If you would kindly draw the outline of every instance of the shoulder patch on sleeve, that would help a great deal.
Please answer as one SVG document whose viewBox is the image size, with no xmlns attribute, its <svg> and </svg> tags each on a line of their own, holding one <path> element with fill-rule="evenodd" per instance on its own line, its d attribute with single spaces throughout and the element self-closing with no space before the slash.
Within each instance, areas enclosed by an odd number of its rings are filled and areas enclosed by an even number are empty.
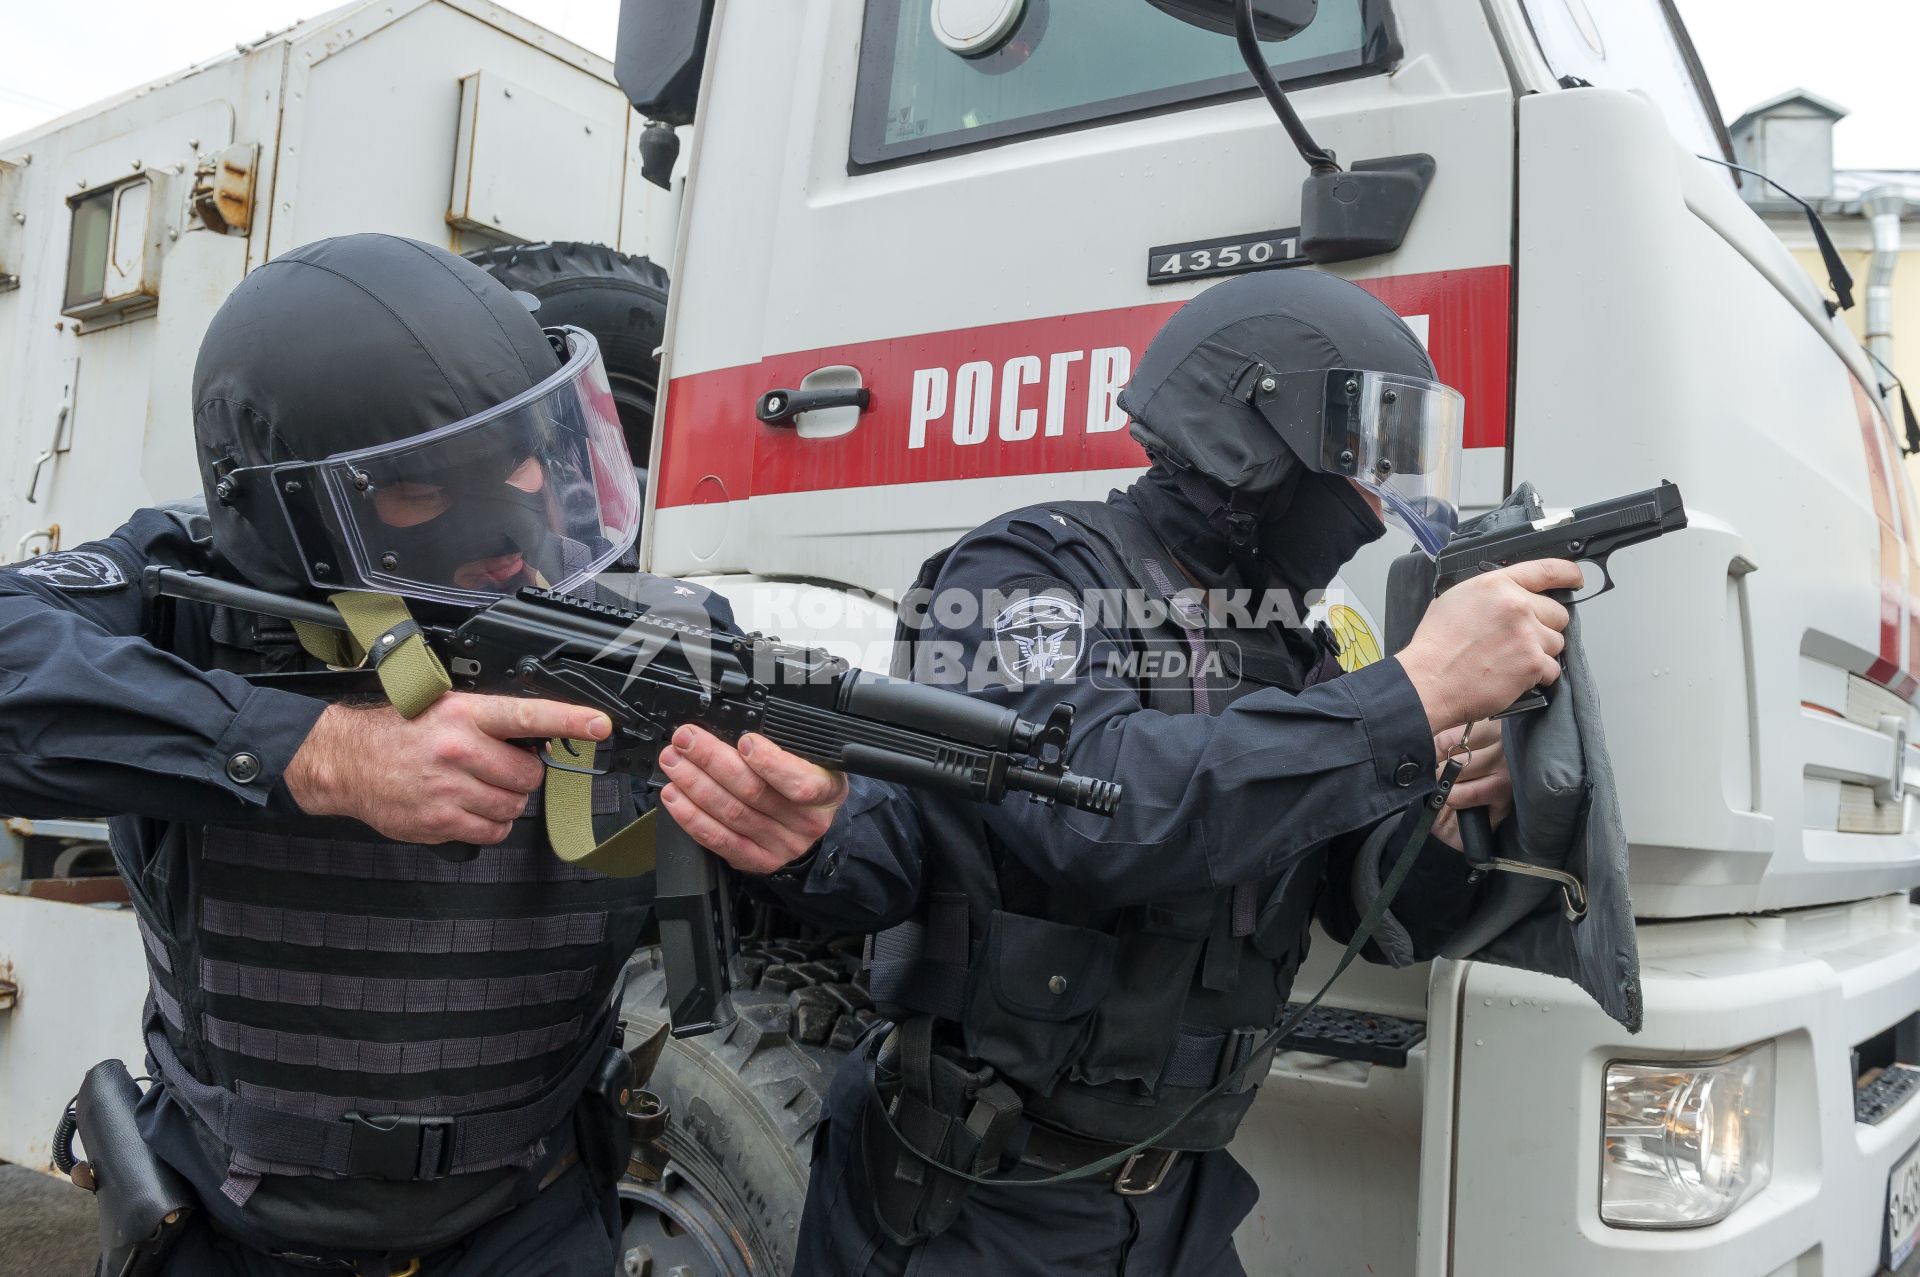
<svg viewBox="0 0 1920 1277">
<path fill-rule="evenodd" d="M 989 619 L 1001 669 L 1023 685 L 1062 679 L 1075 671 L 1085 644 L 1085 613 L 1082 604 L 1063 586 L 1055 584 L 1009 602 Z"/>
<path fill-rule="evenodd" d="M 65 592 L 76 593 L 105 591 L 126 586 L 129 579 L 121 564 L 109 554 L 93 550 L 67 550 L 44 555 L 26 561 L 11 569 L 20 575 L 45 582 Z"/>
</svg>

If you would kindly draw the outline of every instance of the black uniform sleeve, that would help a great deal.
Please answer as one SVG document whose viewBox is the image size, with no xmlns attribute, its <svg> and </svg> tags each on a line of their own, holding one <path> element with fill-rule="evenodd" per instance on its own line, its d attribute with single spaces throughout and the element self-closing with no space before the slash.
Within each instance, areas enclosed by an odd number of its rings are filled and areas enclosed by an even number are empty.
<svg viewBox="0 0 1920 1277">
<path fill-rule="evenodd" d="M 920 895 L 927 838 L 911 793 L 886 782 L 855 776 L 849 778 L 849 795 L 831 828 L 804 860 L 760 881 L 773 896 L 806 921 L 830 929 L 866 932 L 881 930 L 910 916 Z"/>
<path fill-rule="evenodd" d="M 1472 881 L 1462 853 L 1431 836 L 1424 841 L 1407 876 L 1389 909 L 1413 945 L 1412 961 L 1427 961 L 1437 956 L 1443 943 L 1466 923 L 1484 895 L 1485 884 Z M 1353 870 L 1359 847 L 1370 831 L 1361 831 L 1336 839 L 1330 849 L 1326 878 L 1327 885 L 1316 910 L 1321 925 L 1335 942 L 1344 946 L 1351 938 L 1362 912 L 1354 896 Z M 1360 954 L 1370 962 L 1392 963 L 1392 959 L 1371 939 Z M 1390 842 L 1383 857 L 1382 876 L 1389 871 L 1403 848 Z"/>
<path fill-rule="evenodd" d="M 107 539 L 0 571 L 0 804 L 8 813 L 30 816 L 126 814 L 227 824 L 297 812 L 282 782 L 283 772 L 324 708 L 322 701 L 254 686 L 235 674 L 203 670 L 156 645 L 155 618 L 142 596 L 139 573 L 148 564 L 202 569 L 205 554 L 171 516 L 144 509 Z"/>
<path fill-rule="evenodd" d="M 1077 712 L 1068 761 L 1076 772 L 1119 780 L 1126 792 L 1114 817 L 1015 800 L 987 809 L 987 821 L 1007 850 L 1043 879 L 1114 908 L 1221 888 L 1274 875 L 1331 838 L 1371 826 L 1433 788 L 1435 761 L 1426 713 L 1399 664 L 1391 658 L 1296 694 L 1263 687 L 1216 716 L 1154 712 L 1124 681 L 1088 675 L 1101 648 L 1126 642 L 1118 619 L 1083 614 L 1080 632 L 1060 641 L 1048 627 L 1012 632 L 992 597 L 968 619 L 966 598 L 1052 591 L 1069 604 L 1100 584 L 1092 555 L 1072 543 L 1045 545 L 1016 525 L 978 533 L 955 549 L 936 583 L 914 660 L 916 679 L 964 686 L 1031 719 L 1043 719 L 1057 701 L 1071 701 Z M 1026 662 L 1010 687 L 1001 670 Z"/>
</svg>

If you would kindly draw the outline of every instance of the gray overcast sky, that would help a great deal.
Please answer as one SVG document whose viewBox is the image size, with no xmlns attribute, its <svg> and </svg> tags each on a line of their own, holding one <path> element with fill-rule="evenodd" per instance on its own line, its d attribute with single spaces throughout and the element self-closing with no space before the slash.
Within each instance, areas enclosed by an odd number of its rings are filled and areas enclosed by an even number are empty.
<svg viewBox="0 0 1920 1277">
<path fill-rule="evenodd" d="M 1730 118 L 1749 105 L 1786 88 L 1805 87 L 1836 101 L 1853 112 L 1836 130 L 1836 160 L 1843 167 L 1920 168 L 1920 97 L 1909 60 L 1920 44 L 1920 5 L 1911 0 L 1825 0 L 1815 5 L 1791 5 L 1782 0 L 1678 0 L 1712 79 L 1723 112 Z M 149 0 L 66 0 L 62 4 L 12 5 L 0 43 L 0 137 L 152 79 L 330 7 L 324 0 L 197 0 L 191 5 L 156 4 Z M 512 0 L 507 6 L 596 51 L 611 55 L 619 0 Z M 1603 4 L 1651 2 L 1647 0 L 1594 0 Z"/>
</svg>

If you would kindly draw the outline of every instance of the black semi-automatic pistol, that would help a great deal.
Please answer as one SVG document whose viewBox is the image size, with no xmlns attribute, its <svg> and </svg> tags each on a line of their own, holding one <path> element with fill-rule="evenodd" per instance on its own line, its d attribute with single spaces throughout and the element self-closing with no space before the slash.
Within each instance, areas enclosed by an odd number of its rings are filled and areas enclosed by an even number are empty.
<svg viewBox="0 0 1920 1277">
<path fill-rule="evenodd" d="M 1523 562 L 1548 559 L 1563 559 L 1595 565 L 1603 578 L 1600 588 L 1576 596 L 1571 590 L 1550 592 L 1564 602 L 1587 602 L 1616 588 L 1607 563 L 1613 552 L 1686 528 L 1688 519 L 1678 487 L 1666 480 L 1657 487 L 1575 508 L 1555 518 L 1549 518 L 1537 494 L 1524 484 L 1517 495 L 1523 499 L 1499 508 L 1463 527 L 1433 559 L 1434 597 L 1466 579 Z M 1497 717 L 1543 708 L 1546 703 L 1544 693 L 1534 688 Z"/>
</svg>

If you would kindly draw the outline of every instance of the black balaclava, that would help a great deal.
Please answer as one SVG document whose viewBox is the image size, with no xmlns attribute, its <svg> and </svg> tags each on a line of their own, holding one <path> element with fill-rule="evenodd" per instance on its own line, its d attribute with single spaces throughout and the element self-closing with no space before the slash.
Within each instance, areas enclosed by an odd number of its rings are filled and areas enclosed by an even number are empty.
<svg viewBox="0 0 1920 1277">
<path fill-rule="evenodd" d="M 1238 276 L 1205 291 L 1180 308 L 1155 337 L 1118 402 L 1154 465 L 1134 488 L 1136 499 L 1163 539 L 1202 577 L 1233 561 L 1248 585 L 1284 587 L 1297 595 L 1323 588 L 1360 547 L 1381 536 L 1385 525 L 1346 479 L 1310 471 L 1235 389 L 1256 365 L 1277 373 L 1347 368 L 1435 379 L 1435 370 L 1422 345 L 1397 314 L 1356 285 L 1318 270 L 1296 268 Z"/>
<path fill-rule="evenodd" d="M 261 483 L 220 498 L 215 485 L 231 469 L 315 459 L 416 436 L 484 411 L 537 385 L 560 368 L 560 359 L 534 317 L 508 289 L 472 263 L 432 245 L 388 235 L 362 234 L 315 241 L 275 258 L 244 279 L 217 312 L 201 344 L 193 381 L 194 426 L 216 551 L 235 571 L 259 588 L 308 594 L 307 576 L 277 502 Z M 493 529 L 477 527 L 472 559 L 488 557 Z M 521 512 L 502 510 L 502 525 Z"/>
</svg>

